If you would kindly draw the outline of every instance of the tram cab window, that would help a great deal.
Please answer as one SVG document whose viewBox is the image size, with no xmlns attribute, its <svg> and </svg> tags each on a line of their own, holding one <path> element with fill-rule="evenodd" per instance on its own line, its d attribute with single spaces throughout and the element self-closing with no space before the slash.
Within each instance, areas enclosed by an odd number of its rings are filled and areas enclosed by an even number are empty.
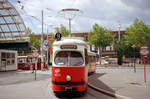
<svg viewBox="0 0 150 99">
<path fill-rule="evenodd" d="M 68 52 L 63 51 L 62 52 L 58 52 L 56 56 L 55 57 L 55 64 L 58 65 L 67 65 L 68 58 L 67 53 Z"/>
<path fill-rule="evenodd" d="M 79 66 L 83 64 L 83 59 L 82 55 L 78 52 L 71 52 L 71 53 L 70 57 L 71 55 L 70 60 L 70 65 L 73 66 Z"/>
<path fill-rule="evenodd" d="M 71 66 L 80 66 L 84 63 L 83 58 L 81 54 L 81 53 L 73 51 L 60 51 L 62 52 L 58 52 L 55 57 L 55 61 L 54 59 L 56 65 Z"/>
</svg>

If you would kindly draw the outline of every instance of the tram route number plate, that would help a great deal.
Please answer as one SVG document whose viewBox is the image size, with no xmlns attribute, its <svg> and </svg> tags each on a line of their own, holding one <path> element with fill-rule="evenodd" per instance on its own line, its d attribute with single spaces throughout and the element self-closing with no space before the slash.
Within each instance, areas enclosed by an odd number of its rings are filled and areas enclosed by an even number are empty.
<svg viewBox="0 0 150 99">
<path fill-rule="evenodd" d="M 72 89 L 72 87 L 65 87 L 66 92 L 67 91 L 71 91 Z"/>
</svg>

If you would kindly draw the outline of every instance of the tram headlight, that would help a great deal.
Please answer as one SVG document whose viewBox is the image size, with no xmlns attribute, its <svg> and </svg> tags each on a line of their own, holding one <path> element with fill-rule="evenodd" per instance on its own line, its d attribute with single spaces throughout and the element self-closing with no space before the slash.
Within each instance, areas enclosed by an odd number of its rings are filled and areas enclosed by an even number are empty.
<svg viewBox="0 0 150 99">
<path fill-rule="evenodd" d="M 71 81 L 71 76 L 69 75 L 66 76 L 66 81 Z"/>
</svg>

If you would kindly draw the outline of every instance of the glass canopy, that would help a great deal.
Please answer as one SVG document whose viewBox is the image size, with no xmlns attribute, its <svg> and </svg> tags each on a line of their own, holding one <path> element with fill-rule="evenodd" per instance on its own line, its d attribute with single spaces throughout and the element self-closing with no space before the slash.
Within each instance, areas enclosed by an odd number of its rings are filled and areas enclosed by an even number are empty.
<svg viewBox="0 0 150 99">
<path fill-rule="evenodd" d="M 12 41 L 21 40 L 25 38 L 26 30 L 25 24 L 24 23 L 21 17 L 17 11 L 13 6 L 8 0 L 0 0 L 0 42 Z"/>
</svg>

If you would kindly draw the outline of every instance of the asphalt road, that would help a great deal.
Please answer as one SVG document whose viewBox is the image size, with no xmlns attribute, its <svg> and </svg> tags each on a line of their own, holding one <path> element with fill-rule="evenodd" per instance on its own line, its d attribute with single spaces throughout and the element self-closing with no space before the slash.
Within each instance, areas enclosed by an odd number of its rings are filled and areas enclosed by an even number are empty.
<svg viewBox="0 0 150 99">
<path fill-rule="evenodd" d="M 65 97 L 59 98 L 55 96 L 52 90 L 51 85 L 51 75 L 50 73 L 46 73 L 38 72 L 37 75 L 37 80 L 35 81 L 34 77 L 35 77 L 33 73 L 29 71 L 11 71 L 7 72 L 0 72 L 0 99 L 62 99 L 71 98 L 69 97 Z M 108 96 L 101 93 L 97 92 L 94 90 L 90 88 L 89 87 L 87 92 L 84 96 L 76 97 L 72 98 L 75 99 L 115 99 L 113 98 Z"/>
<path fill-rule="evenodd" d="M 0 72 L 0 99 L 65 99 L 69 97 L 58 98 L 55 96 L 52 90 L 51 85 L 51 70 L 47 71 L 37 71 L 37 79 L 35 82 L 35 74 L 30 71 L 19 71 Z M 119 93 L 119 94 L 132 97 L 137 97 L 132 99 L 141 99 L 143 94 L 144 96 L 144 98 L 142 98 L 143 99 L 149 99 L 150 95 L 149 94 L 150 85 L 143 85 L 143 67 L 138 67 L 136 73 L 134 73 L 134 71 L 132 67 L 97 67 L 96 73 L 98 74 L 96 77 L 95 82 L 93 78 L 93 80 L 96 86 L 98 86 L 105 89 L 109 89 L 115 93 Z M 98 92 L 90 88 L 88 88 L 87 94 L 81 97 L 76 97 L 72 99 L 115 99 L 111 97 Z M 149 82 L 150 80 L 150 69 L 148 66 L 147 71 L 147 82 Z M 138 83 L 134 83 L 134 81 L 142 81 Z M 130 75 L 125 75 L 128 74 Z M 136 85 L 139 84 L 141 85 Z M 140 90 L 135 90 L 138 89 Z"/>
</svg>

